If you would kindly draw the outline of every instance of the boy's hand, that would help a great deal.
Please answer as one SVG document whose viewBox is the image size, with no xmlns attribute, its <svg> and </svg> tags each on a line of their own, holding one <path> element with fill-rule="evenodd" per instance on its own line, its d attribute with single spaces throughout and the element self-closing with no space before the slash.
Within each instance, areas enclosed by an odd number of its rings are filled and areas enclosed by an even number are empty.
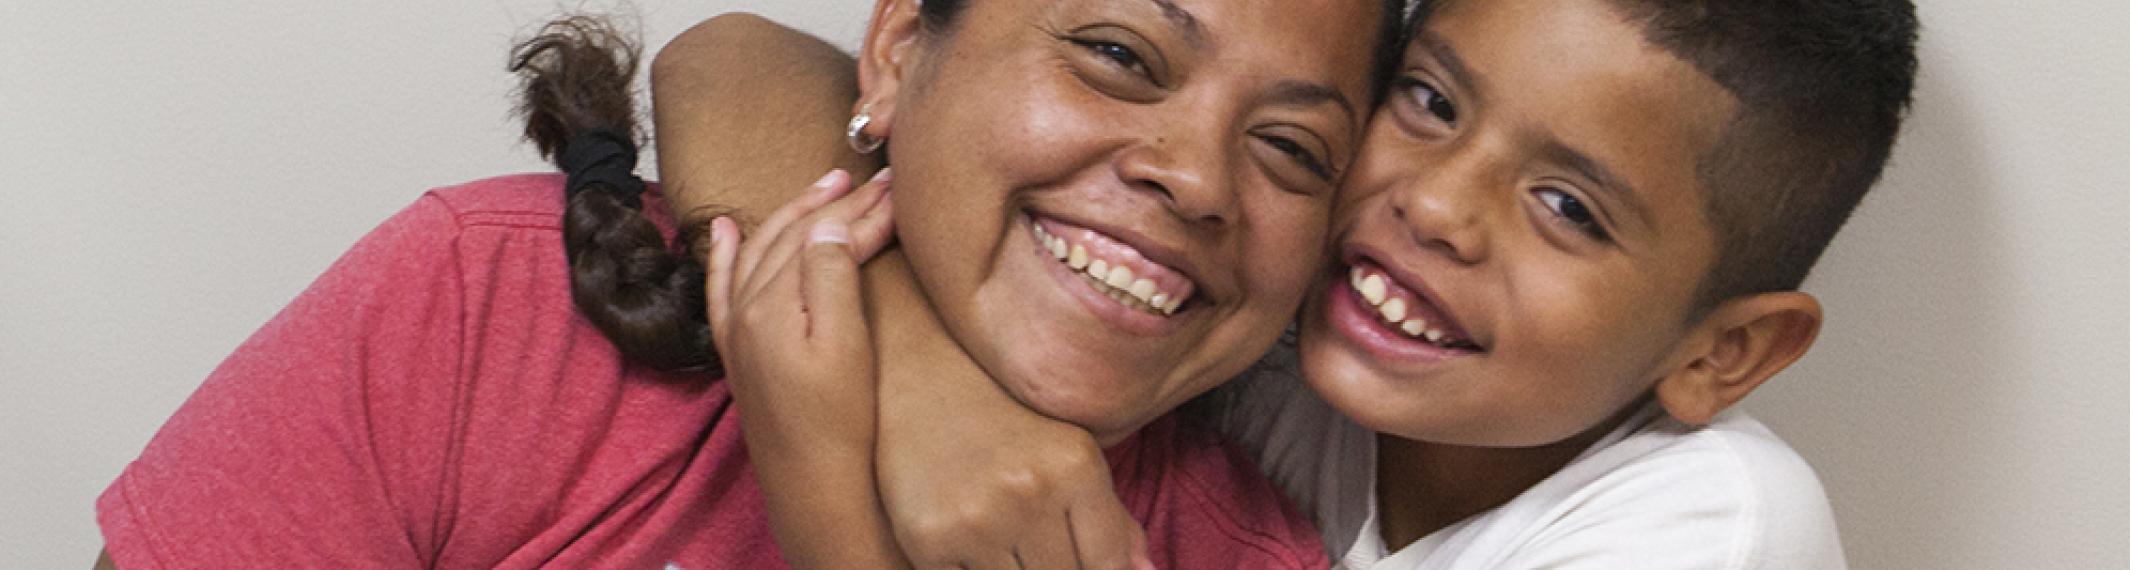
<svg viewBox="0 0 2130 570">
<path fill-rule="evenodd" d="M 958 566 L 970 568 L 1081 568 L 1114 569 L 1149 568 L 1144 532 L 1115 495 L 1105 457 L 1091 435 L 1080 428 L 1038 416 L 1006 398 L 999 413 L 983 413 L 980 406 L 963 406 L 950 413 L 900 413 L 884 410 L 878 465 L 880 491 L 896 536 L 905 553 L 920 566 Z"/>
<path fill-rule="evenodd" d="M 891 204 L 884 175 L 846 196 L 850 176 L 837 170 L 764 220 L 755 237 L 742 243 L 737 224 L 727 217 L 714 220 L 707 266 L 707 315 L 731 388 L 777 540 L 794 567 L 896 567 L 905 562 L 895 545 L 875 491 L 872 460 L 876 405 L 873 342 L 864 308 L 857 264 L 879 252 L 891 238 Z"/>
<path fill-rule="evenodd" d="M 920 566 L 959 566 L 977 568 L 1148 568 L 1144 532 L 1115 495 L 1105 455 L 1085 429 L 1037 414 L 1013 399 L 955 345 L 935 316 L 920 303 L 902 314 L 884 315 L 873 332 L 882 351 L 949 355 L 924 362 L 881 360 L 880 429 L 877 462 L 879 490 L 898 544 Z M 872 283 L 870 293 L 881 299 L 921 295 L 909 280 L 883 279 Z M 901 260 L 892 256 L 881 259 L 882 268 L 892 268 Z M 893 314 L 901 304 L 878 307 Z"/>
<path fill-rule="evenodd" d="M 756 237 L 742 242 L 735 224 L 728 219 L 715 220 L 706 278 L 708 319 L 734 391 L 750 412 L 759 411 L 777 415 L 747 414 L 745 422 L 772 422 L 783 427 L 817 424 L 847 425 L 854 430 L 862 427 L 869 442 L 872 424 L 848 421 L 869 418 L 874 400 L 873 348 L 863 307 L 856 266 L 883 249 L 892 236 L 891 208 L 886 172 L 848 196 L 849 176 L 840 170 L 829 173 L 797 200 L 778 209 L 756 230 Z M 821 416 L 816 406 L 823 402 L 844 402 L 868 412 L 858 417 Z"/>
</svg>

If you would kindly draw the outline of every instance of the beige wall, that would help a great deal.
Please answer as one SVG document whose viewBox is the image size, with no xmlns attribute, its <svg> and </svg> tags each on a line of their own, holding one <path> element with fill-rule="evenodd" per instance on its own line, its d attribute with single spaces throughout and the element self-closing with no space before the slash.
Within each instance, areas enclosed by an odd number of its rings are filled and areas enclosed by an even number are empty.
<svg viewBox="0 0 2130 570">
<path fill-rule="evenodd" d="M 15 3 L 0 20 L 0 387 L 0 567 L 86 566 L 100 543 L 89 504 L 213 365 L 363 233 L 429 186 L 543 167 L 512 135 L 503 60 L 510 39 L 559 5 L 538 0 L 326 2 L 147 2 Z M 1811 286 L 1830 306 L 1831 322 L 1816 352 L 1752 404 L 1817 464 L 1834 497 L 1854 566 L 1862 568 L 2130 568 L 2130 551 L 2116 543 L 2130 528 L 2130 445 L 2118 420 L 2130 415 L 2130 301 L 2130 194 L 2129 45 L 2113 32 L 2130 24 L 2115 0 L 2049 1 L 1942 0 L 1925 2 L 1925 70 L 1918 110 L 1889 182 L 1869 201 Z M 856 0 L 717 0 L 639 6 L 653 46 L 700 18 L 731 9 L 755 9 L 850 44 L 867 3 Z"/>
<path fill-rule="evenodd" d="M 1828 305 L 1829 322 L 1814 352 L 1751 405 L 1813 461 L 1830 489 L 1854 567 L 1863 568 L 2130 568 L 2130 492 L 2130 338 L 2130 223 L 2130 104 L 2130 43 L 2117 31 L 2130 24 L 2130 13 L 2116 0 L 1920 0 L 1925 32 L 1917 106 L 1888 179 L 1853 220 L 1807 287 Z"/>
</svg>

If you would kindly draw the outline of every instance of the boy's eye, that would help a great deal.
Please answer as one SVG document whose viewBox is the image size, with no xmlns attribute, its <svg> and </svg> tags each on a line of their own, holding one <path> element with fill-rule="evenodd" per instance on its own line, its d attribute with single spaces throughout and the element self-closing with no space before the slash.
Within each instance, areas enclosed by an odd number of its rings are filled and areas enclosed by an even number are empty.
<svg viewBox="0 0 2130 570">
<path fill-rule="evenodd" d="M 1398 79 L 1398 89 L 1423 111 L 1445 123 L 1455 125 L 1459 116 L 1456 107 L 1442 92 L 1424 79 L 1408 75 Z"/>
<path fill-rule="evenodd" d="M 1533 192 L 1547 208 L 1552 211 L 1558 220 L 1571 226 L 1576 230 L 1599 240 L 1605 240 L 1608 236 L 1587 204 L 1577 197 L 1555 188 L 1539 188 Z"/>
</svg>

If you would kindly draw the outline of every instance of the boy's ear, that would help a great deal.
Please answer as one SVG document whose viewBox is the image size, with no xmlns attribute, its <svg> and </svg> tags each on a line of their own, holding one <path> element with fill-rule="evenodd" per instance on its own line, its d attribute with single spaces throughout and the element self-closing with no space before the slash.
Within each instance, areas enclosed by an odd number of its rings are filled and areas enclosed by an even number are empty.
<svg viewBox="0 0 2130 570">
<path fill-rule="evenodd" d="M 876 137 L 886 139 L 895 112 L 896 102 L 903 89 L 914 59 L 910 54 L 919 47 L 923 29 L 918 7 L 920 0 L 877 0 L 864 42 L 857 55 L 860 89 L 860 95 L 852 110 L 854 115 L 859 112 L 871 112 L 872 120 L 865 131 Z"/>
<path fill-rule="evenodd" d="M 1800 292 L 1779 292 L 1758 294 L 1728 301 L 1713 310 L 1681 341 L 1680 363 L 1656 383 L 1656 398 L 1672 417 L 1693 425 L 1704 425 L 1802 356 L 1814 342 L 1822 321 L 1822 308 L 1814 297 Z"/>
</svg>

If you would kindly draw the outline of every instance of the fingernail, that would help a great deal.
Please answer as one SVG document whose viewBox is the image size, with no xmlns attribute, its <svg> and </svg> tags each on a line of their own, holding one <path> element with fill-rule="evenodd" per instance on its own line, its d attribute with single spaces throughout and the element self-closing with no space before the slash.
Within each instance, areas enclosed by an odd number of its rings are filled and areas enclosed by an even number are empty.
<svg viewBox="0 0 2130 570">
<path fill-rule="evenodd" d="M 847 176 L 846 172 L 840 169 L 833 169 L 813 183 L 812 187 L 818 190 L 826 190 L 834 186 L 839 177 Z"/>
<path fill-rule="evenodd" d="M 834 219 L 825 219 L 818 222 L 810 229 L 809 238 L 809 243 L 830 243 L 849 244 L 851 240 L 848 227 L 842 221 Z"/>
<path fill-rule="evenodd" d="M 893 177 L 892 172 L 892 167 L 883 167 L 874 174 L 870 183 L 874 183 L 890 181 Z"/>
</svg>

